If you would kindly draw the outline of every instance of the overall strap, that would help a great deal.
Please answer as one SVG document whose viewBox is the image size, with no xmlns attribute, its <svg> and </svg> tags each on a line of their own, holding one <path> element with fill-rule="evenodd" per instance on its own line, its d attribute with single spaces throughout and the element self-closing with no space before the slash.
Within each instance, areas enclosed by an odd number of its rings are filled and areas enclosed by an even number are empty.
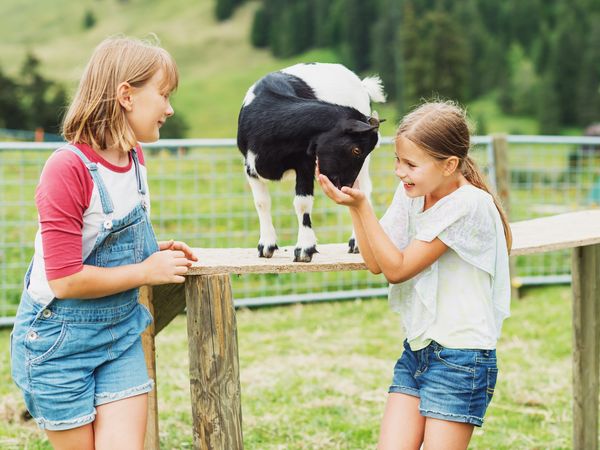
<svg viewBox="0 0 600 450">
<path fill-rule="evenodd" d="M 98 167 L 96 163 L 90 161 L 83 152 L 73 145 L 68 144 L 56 150 L 56 152 L 63 150 L 68 150 L 77 155 L 83 162 L 86 166 L 92 178 L 98 189 L 100 196 L 103 212 L 106 217 L 104 224 L 105 229 L 112 229 L 112 214 L 114 210 L 112 201 L 104 183 L 98 171 Z"/>
<path fill-rule="evenodd" d="M 131 152 L 133 161 L 135 169 L 137 184 L 137 188 L 139 193 L 143 196 L 146 194 L 145 182 L 144 181 L 143 176 L 140 169 L 140 165 L 136 149 L 132 147 Z"/>
</svg>

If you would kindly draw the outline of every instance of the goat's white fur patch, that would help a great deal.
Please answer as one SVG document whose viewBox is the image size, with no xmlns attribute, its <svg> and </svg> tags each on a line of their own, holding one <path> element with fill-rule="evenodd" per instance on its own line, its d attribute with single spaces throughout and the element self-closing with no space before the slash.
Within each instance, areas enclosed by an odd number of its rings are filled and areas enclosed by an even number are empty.
<svg viewBox="0 0 600 450">
<path fill-rule="evenodd" d="M 314 201 L 314 196 L 295 196 L 294 201 L 294 207 L 298 221 L 298 237 L 296 247 L 302 248 L 306 249 L 316 245 L 317 242 L 315 233 L 311 227 L 307 227 L 303 225 L 303 217 L 305 213 L 311 214 Z"/>
<path fill-rule="evenodd" d="M 384 98 L 380 82 L 378 91 L 377 85 L 374 81 L 375 77 L 371 77 L 365 85 L 357 75 L 342 65 L 322 63 L 318 64 L 297 64 L 280 71 L 297 76 L 307 83 L 314 91 L 318 99 L 331 103 L 355 108 L 367 117 L 371 115 L 370 101 L 371 97 L 374 101 Z"/>
<path fill-rule="evenodd" d="M 244 98 L 243 102 L 243 106 L 245 107 L 247 106 L 255 99 L 256 95 L 254 94 L 254 90 L 255 84 L 253 84 L 248 90 Z"/>
<path fill-rule="evenodd" d="M 264 183 L 270 180 L 264 178 L 259 175 L 256 169 L 256 161 L 257 155 L 249 149 L 246 154 L 245 164 L 250 174 L 254 175 L 260 179 Z M 291 180 L 295 179 L 296 173 L 294 169 L 289 169 L 283 173 L 281 178 L 277 181 Z"/>
<path fill-rule="evenodd" d="M 265 246 L 275 245 L 277 240 L 276 232 L 273 225 L 271 215 L 271 198 L 265 183 L 247 175 L 247 178 L 252 191 L 255 205 L 259 217 L 260 229 L 260 235 L 259 244 L 263 244 Z"/>
</svg>

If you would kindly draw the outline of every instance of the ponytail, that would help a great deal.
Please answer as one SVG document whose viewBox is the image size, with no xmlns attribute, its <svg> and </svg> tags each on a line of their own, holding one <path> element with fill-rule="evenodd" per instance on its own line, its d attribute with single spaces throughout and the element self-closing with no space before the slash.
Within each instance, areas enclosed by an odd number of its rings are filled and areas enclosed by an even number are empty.
<svg viewBox="0 0 600 450">
<path fill-rule="evenodd" d="M 463 175 L 472 185 L 489 193 L 492 197 L 502 220 L 507 247 L 509 254 L 512 246 L 512 235 L 507 215 L 503 209 L 496 195 L 491 190 L 485 180 L 483 175 L 474 160 L 467 155 L 463 160 L 461 171 Z"/>
</svg>

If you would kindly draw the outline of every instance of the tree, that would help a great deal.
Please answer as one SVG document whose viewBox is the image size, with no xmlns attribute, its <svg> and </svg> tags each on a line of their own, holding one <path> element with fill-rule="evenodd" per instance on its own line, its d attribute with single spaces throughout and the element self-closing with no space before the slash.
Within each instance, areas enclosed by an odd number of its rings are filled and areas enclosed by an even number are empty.
<svg viewBox="0 0 600 450">
<path fill-rule="evenodd" d="M 539 132 L 542 134 L 556 134 L 560 129 L 560 120 L 561 116 L 559 99 L 555 87 L 554 75 L 552 71 L 548 71 L 542 78 L 537 91 L 537 117 L 540 127 Z"/>
<path fill-rule="evenodd" d="M 344 0 L 344 6 L 345 6 L 341 24 L 340 46 L 344 62 L 352 69 L 356 71 L 362 71 L 369 67 L 369 58 L 368 54 L 370 46 L 370 38 L 368 28 L 365 24 L 371 23 L 374 16 L 372 9 L 374 4 L 361 0 Z"/>
<path fill-rule="evenodd" d="M 370 53 L 370 62 L 369 67 L 375 71 L 382 79 L 388 98 L 388 99 L 396 99 L 396 78 L 397 74 L 396 65 L 396 58 L 401 57 L 397 43 L 397 38 L 399 26 L 398 18 L 391 14 L 384 14 L 379 16 L 378 21 L 374 24 L 370 41 L 371 45 Z M 389 12 L 396 0 L 386 0 L 382 5 Z"/>
<path fill-rule="evenodd" d="M 252 25 L 251 32 L 251 42 L 253 46 L 258 48 L 267 47 L 269 43 L 270 16 L 263 5 L 256 10 Z"/>
<path fill-rule="evenodd" d="M 235 0 L 216 0 L 215 9 L 215 16 L 218 21 L 223 21 L 230 18 L 232 15 L 238 2 Z"/>
<path fill-rule="evenodd" d="M 22 129 L 26 128 L 27 117 L 25 111 L 20 102 L 20 86 L 0 69 L 0 128 L 17 129 Z"/>
<path fill-rule="evenodd" d="M 419 28 L 421 39 L 417 45 L 415 56 L 412 66 L 415 70 L 412 81 L 414 85 L 417 96 L 427 98 L 433 95 L 439 95 L 461 101 L 466 98 L 466 85 L 468 77 L 467 68 L 467 54 L 466 41 L 458 26 L 447 13 L 433 11 L 425 14 Z"/>
<path fill-rule="evenodd" d="M 91 29 L 96 23 L 96 18 L 94 14 L 91 10 L 87 9 L 85 12 L 83 20 L 83 28 L 86 29 Z"/>
<path fill-rule="evenodd" d="M 580 68 L 580 82 L 576 85 L 577 103 L 577 111 L 579 119 L 579 124 L 584 127 L 593 122 L 600 121 L 600 14 L 596 14 L 591 21 L 591 29 L 587 41 L 586 46 Z"/>
</svg>

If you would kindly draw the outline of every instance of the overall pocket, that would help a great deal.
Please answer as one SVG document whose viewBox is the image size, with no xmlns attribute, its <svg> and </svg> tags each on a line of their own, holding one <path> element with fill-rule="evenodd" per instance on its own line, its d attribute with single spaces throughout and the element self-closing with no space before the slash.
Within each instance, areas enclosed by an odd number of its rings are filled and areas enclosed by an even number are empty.
<svg viewBox="0 0 600 450">
<path fill-rule="evenodd" d="M 121 229 L 110 233 L 102 243 L 97 247 L 96 265 L 100 267 L 112 267 L 140 263 L 143 259 L 143 239 L 140 238 L 143 231 L 144 221 L 138 221 L 127 226 Z"/>
<path fill-rule="evenodd" d="M 61 347 L 65 340 L 67 332 L 67 326 L 65 322 L 40 319 L 36 319 L 26 333 L 24 337 L 25 341 L 25 346 L 27 353 L 27 364 L 33 365 L 40 364 L 52 357 Z"/>
</svg>

